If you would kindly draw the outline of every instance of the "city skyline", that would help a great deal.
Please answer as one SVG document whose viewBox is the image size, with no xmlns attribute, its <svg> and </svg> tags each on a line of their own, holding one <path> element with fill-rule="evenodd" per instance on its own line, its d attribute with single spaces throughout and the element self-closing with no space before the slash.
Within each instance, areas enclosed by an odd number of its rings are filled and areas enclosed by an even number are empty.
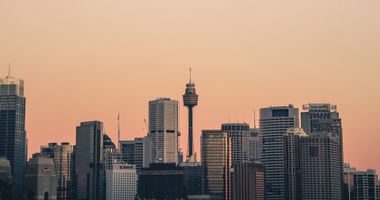
<svg viewBox="0 0 380 200">
<path fill-rule="evenodd" d="M 194 141 L 195 151 L 199 155 L 200 134 L 202 129 L 218 129 L 222 123 L 246 121 L 253 128 L 253 113 L 263 107 L 292 104 L 299 109 L 307 103 L 330 103 L 336 105 L 343 121 L 344 160 L 359 169 L 375 168 L 380 172 L 380 160 L 372 158 L 380 149 L 378 143 L 380 136 L 376 128 L 379 110 L 380 95 L 377 91 L 380 84 L 380 59 L 376 56 L 380 49 L 377 34 L 380 30 L 378 21 L 380 2 L 363 2 L 358 6 L 351 0 L 341 9 L 337 3 L 314 2 L 309 5 L 294 2 L 294 7 L 281 7 L 285 4 L 255 3 L 241 2 L 236 4 L 222 3 L 217 6 L 211 3 L 205 3 L 204 8 L 198 8 L 198 3 L 165 3 L 152 2 L 152 6 L 142 3 L 131 3 L 129 9 L 126 3 L 110 3 L 105 9 L 110 16 L 101 15 L 102 3 L 94 4 L 83 10 L 95 19 L 79 16 L 77 23 L 65 12 L 79 13 L 83 4 L 77 3 L 71 9 L 68 3 L 60 8 L 52 4 L 46 5 L 54 11 L 44 11 L 45 7 L 38 3 L 32 5 L 22 13 L 18 11 L 20 5 L 3 0 L 0 4 L 0 21 L 4 30 L 1 41 L 4 47 L 0 51 L 0 66 L 1 78 L 8 74 L 8 62 L 12 62 L 12 76 L 25 80 L 25 95 L 27 99 L 26 125 L 29 156 L 38 151 L 41 145 L 46 145 L 50 142 L 69 142 L 75 145 L 75 128 L 81 121 L 98 120 L 104 122 L 107 133 L 117 142 L 117 114 L 121 112 L 121 127 L 122 139 L 146 136 L 144 119 L 148 120 L 148 101 L 160 97 L 169 97 L 182 103 L 183 90 L 188 80 L 188 66 L 193 68 L 193 79 L 201 102 L 194 111 Z M 185 107 L 179 106 L 180 147 L 185 154 L 187 143 L 187 112 Z M 286 14 L 284 18 L 279 12 L 267 17 L 264 12 L 272 9 Z M 295 19 L 296 14 L 309 14 L 304 21 Z M 143 15 L 149 12 L 162 17 L 155 19 Z M 229 30 L 221 22 L 228 22 L 233 28 Z M 159 29 L 156 35 L 148 35 L 155 28 Z M 266 23 L 257 22 L 260 14 Z M 132 29 L 117 27 L 123 23 Z M 255 10 L 258 14 L 250 14 L 250 8 Z M 94 32 L 91 37 L 85 38 L 90 31 Z M 283 27 L 293 32 L 280 31 Z M 206 28 L 214 22 L 220 24 Z M 193 11 L 200 16 L 193 18 Z M 167 12 L 175 7 L 178 11 Z M 323 11 L 319 13 L 313 6 Z M 130 12 L 125 14 L 123 8 Z M 148 24 L 157 26 L 149 28 Z M 317 20 L 317 15 L 323 19 Z M 328 19 L 325 25 L 321 23 Z M 105 30 L 99 30 L 103 25 Z"/>
</svg>

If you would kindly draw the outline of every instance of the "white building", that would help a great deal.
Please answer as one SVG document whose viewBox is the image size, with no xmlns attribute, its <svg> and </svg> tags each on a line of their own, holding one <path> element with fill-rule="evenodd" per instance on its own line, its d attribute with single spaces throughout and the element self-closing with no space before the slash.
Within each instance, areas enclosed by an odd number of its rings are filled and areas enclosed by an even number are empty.
<svg viewBox="0 0 380 200">
<path fill-rule="evenodd" d="M 136 172 L 136 169 L 134 165 L 124 164 L 114 164 L 112 169 L 106 171 L 106 200 L 134 200 L 137 192 L 137 182 L 138 176 Z"/>
<path fill-rule="evenodd" d="M 159 98 L 149 102 L 149 132 L 148 134 L 151 139 L 152 145 L 152 163 L 178 163 L 178 137 L 179 133 L 178 128 L 178 101 L 172 100 L 168 98 Z"/>
</svg>

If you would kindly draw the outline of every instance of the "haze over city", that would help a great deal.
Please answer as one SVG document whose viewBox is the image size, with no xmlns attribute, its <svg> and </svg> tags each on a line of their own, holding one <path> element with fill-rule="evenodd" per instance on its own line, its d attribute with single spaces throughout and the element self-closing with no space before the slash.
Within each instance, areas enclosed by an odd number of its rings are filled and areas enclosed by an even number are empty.
<svg viewBox="0 0 380 200">
<path fill-rule="evenodd" d="M 169 97 L 180 101 L 180 145 L 185 153 L 187 149 L 187 110 L 182 105 L 182 96 L 189 77 L 188 68 L 193 67 L 193 77 L 199 96 L 199 104 L 194 110 L 194 130 L 195 150 L 199 155 L 199 138 L 202 129 L 220 128 L 220 124 L 226 122 L 246 122 L 253 126 L 254 111 L 267 106 L 292 104 L 299 108 L 308 103 L 331 103 L 337 105 L 342 119 L 344 137 L 344 159 L 359 169 L 375 168 L 380 171 L 380 162 L 378 158 L 380 135 L 377 126 L 380 110 L 380 59 L 378 55 L 380 51 L 380 1 L 302 1 L 298 0 L 282 2 L 262 1 L 119 1 L 102 2 L 98 1 L 77 1 L 54 2 L 50 1 L 24 2 L 4 0 L 0 2 L 0 71 L 2 77 L 8 75 L 8 66 L 11 61 L 11 75 L 25 80 L 25 92 L 27 108 L 26 126 L 29 156 L 50 142 L 75 142 L 75 128 L 81 121 L 100 120 L 104 122 L 106 131 L 115 141 L 117 137 L 117 115 L 121 112 L 121 130 L 122 140 L 146 135 L 144 121 L 148 114 L 148 101 L 161 97 Z"/>
</svg>

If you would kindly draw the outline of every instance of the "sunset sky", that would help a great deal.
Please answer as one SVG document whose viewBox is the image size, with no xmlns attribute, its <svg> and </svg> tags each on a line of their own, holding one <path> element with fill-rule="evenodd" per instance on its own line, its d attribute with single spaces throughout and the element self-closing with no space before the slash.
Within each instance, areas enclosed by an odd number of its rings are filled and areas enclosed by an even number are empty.
<svg viewBox="0 0 380 200">
<path fill-rule="evenodd" d="M 182 105 L 182 97 L 188 77 L 188 68 L 192 67 L 194 80 L 199 98 L 199 106 L 195 108 L 195 146 L 199 157 L 199 137 L 202 129 L 219 128 L 222 122 L 248 122 L 253 126 L 254 110 L 268 106 L 293 104 L 300 108 L 307 103 L 329 103 L 336 104 L 343 120 L 344 153 L 345 161 L 360 169 L 374 168 L 380 171 L 380 130 L 378 126 L 380 109 L 380 0 L 344 0 L 287 0 L 281 1 L 265 0 L 121 0 L 101 1 L 95 0 L 65 1 L 38 0 L 34 1 L 0 0 L 0 75 L 5 76 L 12 61 L 12 75 L 24 79 L 27 99 L 27 130 L 29 145 L 29 155 L 38 151 L 40 146 L 52 142 L 75 141 L 75 128 L 81 121 L 98 120 L 105 122 L 105 130 L 116 142 L 117 136 L 117 112 L 121 113 L 122 139 L 129 139 L 145 135 L 144 122 L 148 114 L 148 101 L 160 97 L 169 97 L 180 101 L 180 113 L 181 147 L 186 153 L 187 111 Z"/>
</svg>

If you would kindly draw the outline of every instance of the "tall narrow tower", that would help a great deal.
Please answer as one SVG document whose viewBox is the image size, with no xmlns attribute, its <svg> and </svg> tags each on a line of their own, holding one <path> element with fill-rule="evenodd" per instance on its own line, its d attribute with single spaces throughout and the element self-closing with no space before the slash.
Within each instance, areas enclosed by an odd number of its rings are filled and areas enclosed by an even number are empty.
<svg viewBox="0 0 380 200">
<path fill-rule="evenodd" d="M 193 107 L 197 106 L 198 102 L 198 96 L 196 93 L 195 88 L 195 84 L 192 82 L 191 77 L 191 67 L 190 69 L 190 79 L 189 83 L 186 84 L 186 88 L 185 93 L 183 96 L 184 104 L 188 109 L 188 155 L 187 154 L 188 159 L 191 159 L 193 155 Z"/>
</svg>

